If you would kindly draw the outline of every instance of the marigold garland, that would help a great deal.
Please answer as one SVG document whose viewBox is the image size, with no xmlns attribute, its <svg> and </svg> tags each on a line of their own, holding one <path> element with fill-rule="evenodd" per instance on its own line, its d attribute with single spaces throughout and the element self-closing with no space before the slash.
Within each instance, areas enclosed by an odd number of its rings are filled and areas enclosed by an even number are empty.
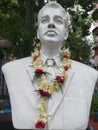
<svg viewBox="0 0 98 130">
<path fill-rule="evenodd" d="M 40 97 L 38 103 L 37 110 L 38 108 L 38 118 L 35 124 L 35 127 L 38 128 L 45 128 L 47 121 L 48 116 L 49 116 L 46 109 L 46 100 L 50 97 L 52 93 L 59 90 L 62 86 L 65 81 L 66 81 L 67 77 L 67 72 L 68 70 L 71 66 L 71 62 L 69 58 L 70 58 L 70 53 L 69 49 L 67 49 L 63 48 L 60 53 L 61 58 L 60 67 L 58 71 L 58 73 L 56 77 L 52 81 L 48 83 L 47 81 L 47 77 L 49 73 L 45 71 L 44 70 L 43 65 L 43 61 L 40 57 L 40 51 L 36 48 L 34 52 L 32 54 L 32 64 L 35 70 L 35 77 L 38 83 L 39 93 Z"/>
</svg>

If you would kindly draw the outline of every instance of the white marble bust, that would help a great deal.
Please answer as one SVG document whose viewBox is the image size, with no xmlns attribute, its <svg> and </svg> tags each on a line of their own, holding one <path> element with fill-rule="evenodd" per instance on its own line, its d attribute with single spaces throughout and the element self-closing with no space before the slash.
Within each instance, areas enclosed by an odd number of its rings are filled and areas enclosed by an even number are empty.
<svg viewBox="0 0 98 130">
<path fill-rule="evenodd" d="M 98 77 L 98 72 L 93 69 L 92 68 L 80 63 L 76 61 L 71 60 L 72 64 L 71 63 L 71 67 L 68 71 L 68 76 L 67 80 L 64 84 L 63 87 L 64 86 L 62 91 L 54 92 L 50 98 L 47 104 L 47 111 L 49 115 L 45 129 L 66 130 L 84 130 L 86 129 L 88 125 L 89 115 L 92 97 L 94 89 L 95 84 Z M 4 74 L 8 89 L 10 97 L 11 102 L 12 114 L 12 118 L 13 124 L 16 129 L 36 129 L 35 126 L 35 121 L 37 117 L 37 111 L 36 106 L 40 96 L 39 97 L 38 89 L 38 85 L 36 81 L 33 82 L 31 81 L 34 76 L 34 68 L 30 66 L 32 61 L 32 57 L 29 57 L 25 58 L 10 62 L 6 64 L 2 67 L 2 70 Z M 54 73 L 57 73 L 58 71 L 60 59 L 59 52 L 64 39 L 67 39 L 68 35 L 68 25 L 67 16 L 66 12 L 62 6 L 55 2 L 50 2 L 44 6 L 40 11 L 38 15 L 38 27 L 37 34 L 40 40 L 41 44 L 41 52 L 40 56 L 43 60 L 45 64 L 46 62 L 44 61 L 48 58 L 54 58 L 56 64 L 54 68 Z M 44 64 L 45 69 L 46 65 Z"/>
</svg>

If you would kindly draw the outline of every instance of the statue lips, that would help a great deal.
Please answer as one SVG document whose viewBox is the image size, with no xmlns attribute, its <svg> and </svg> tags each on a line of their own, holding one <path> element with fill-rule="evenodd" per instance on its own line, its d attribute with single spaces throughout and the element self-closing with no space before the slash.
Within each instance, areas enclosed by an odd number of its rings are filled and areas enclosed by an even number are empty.
<svg viewBox="0 0 98 130">
<path fill-rule="evenodd" d="M 56 31 L 52 30 L 48 30 L 45 34 L 48 36 L 56 36 L 57 35 Z"/>
</svg>

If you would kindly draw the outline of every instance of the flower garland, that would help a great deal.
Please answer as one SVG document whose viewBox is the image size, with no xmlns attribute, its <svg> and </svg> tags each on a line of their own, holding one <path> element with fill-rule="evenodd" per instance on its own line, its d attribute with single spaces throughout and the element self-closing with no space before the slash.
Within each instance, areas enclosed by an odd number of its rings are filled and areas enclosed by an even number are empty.
<svg viewBox="0 0 98 130">
<path fill-rule="evenodd" d="M 35 127 L 38 128 L 45 128 L 47 121 L 48 116 L 49 116 L 46 110 L 46 102 L 49 97 L 50 97 L 52 93 L 59 90 L 62 86 L 65 81 L 66 81 L 67 77 L 67 72 L 68 70 L 71 66 L 71 62 L 69 58 L 70 58 L 70 53 L 69 49 L 67 49 L 63 48 L 60 53 L 61 58 L 60 67 L 58 71 L 58 73 L 56 77 L 52 81 L 48 83 L 47 80 L 47 76 L 49 73 L 45 71 L 44 72 L 43 65 L 43 61 L 40 57 L 40 51 L 36 48 L 34 52 L 32 54 L 32 64 L 34 68 L 35 72 L 35 77 L 38 83 L 39 92 L 40 98 L 38 102 L 38 107 L 37 105 L 38 113 L 38 118 L 35 124 Z"/>
</svg>

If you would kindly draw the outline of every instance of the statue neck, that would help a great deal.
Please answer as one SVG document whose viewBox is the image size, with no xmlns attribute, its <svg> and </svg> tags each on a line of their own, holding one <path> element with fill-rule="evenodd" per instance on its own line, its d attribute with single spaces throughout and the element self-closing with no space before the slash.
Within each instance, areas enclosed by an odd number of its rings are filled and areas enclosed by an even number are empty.
<svg viewBox="0 0 98 130">
<path fill-rule="evenodd" d="M 59 52 L 61 47 L 60 43 L 58 46 L 56 43 L 56 46 L 53 42 L 53 45 L 51 42 L 51 46 L 49 43 L 49 46 L 47 43 L 43 45 L 42 43 L 41 49 L 42 53 L 46 56 L 49 57 L 53 57 L 59 54 Z"/>
</svg>

